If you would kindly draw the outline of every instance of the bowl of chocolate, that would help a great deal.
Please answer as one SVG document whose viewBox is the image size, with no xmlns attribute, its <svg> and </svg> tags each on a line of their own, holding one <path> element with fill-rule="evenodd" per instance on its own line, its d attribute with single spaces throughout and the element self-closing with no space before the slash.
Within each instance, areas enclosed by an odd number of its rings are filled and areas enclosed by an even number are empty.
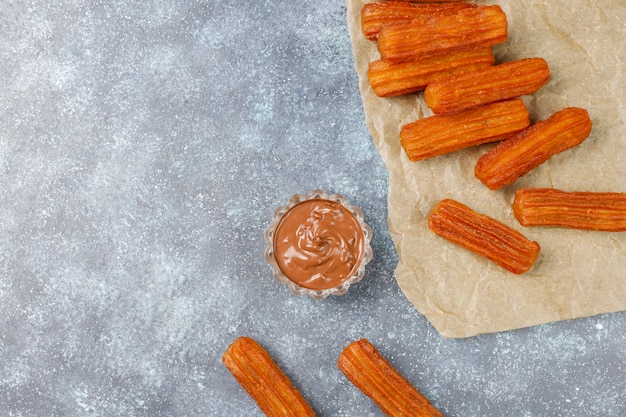
<svg viewBox="0 0 626 417">
<path fill-rule="evenodd" d="M 294 295 L 308 295 L 315 299 L 323 299 L 330 295 L 344 295 L 350 286 L 363 278 L 366 264 L 370 262 L 373 256 L 371 245 L 372 230 L 364 221 L 363 210 L 353 205 L 341 194 L 328 194 L 321 190 L 314 190 L 307 194 L 296 194 L 284 205 L 275 210 L 272 223 L 265 231 L 266 250 L 265 259 L 272 268 L 274 277 L 277 281 L 286 285 Z"/>
</svg>

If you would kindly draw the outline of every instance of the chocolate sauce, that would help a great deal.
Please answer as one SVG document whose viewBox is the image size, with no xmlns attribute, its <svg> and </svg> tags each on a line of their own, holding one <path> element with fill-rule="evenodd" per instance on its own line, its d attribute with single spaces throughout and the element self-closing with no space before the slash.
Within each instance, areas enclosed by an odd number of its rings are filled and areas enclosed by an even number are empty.
<svg viewBox="0 0 626 417">
<path fill-rule="evenodd" d="M 288 210 L 278 223 L 274 236 L 274 256 L 280 269 L 286 277 L 300 286 L 315 290 L 334 288 L 344 282 L 356 273 L 362 261 L 364 252 L 364 233 L 358 219 L 348 210 L 339 203 L 323 199 L 311 199 L 300 203 Z"/>
</svg>

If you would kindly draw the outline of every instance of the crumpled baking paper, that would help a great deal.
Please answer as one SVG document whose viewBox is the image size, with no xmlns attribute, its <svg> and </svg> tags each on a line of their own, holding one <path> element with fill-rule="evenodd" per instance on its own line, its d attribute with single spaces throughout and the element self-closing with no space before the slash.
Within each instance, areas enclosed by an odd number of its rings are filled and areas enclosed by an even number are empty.
<svg viewBox="0 0 626 417">
<path fill-rule="evenodd" d="M 473 174 L 476 159 L 494 145 L 485 145 L 424 161 L 410 162 L 399 144 L 399 131 L 404 124 L 432 114 L 424 104 L 421 93 L 395 98 L 377 98 L 367 83 L 367 63 L 380 58 L 375 43 L 364 39 L 360 31 L 360 12 L 365 0 L 347 0 L 347 16 L 367 126 L 389 172 L 388 226 L 400 260 L 394 275 L 404 294 L 444 337 L 465 337 L 610 312 L 626 310 L 626 233 L 606 233 L 554 228 L 523 228 L 513 216 L 511 206 L 515 191 L 521 187 L 553 187 L 568 191 L 626 191 L 626 74 L 626 48 L 624 43 L 626 15 L 626 3 L 622 0 L 552 0 L 548 2 L 529 0 L 476 1 L 477 4 L 499 4 L 507 15 L 509 36 L 507 43 L 494 47 L 497 63 L 529 57 L 543 57 L 551 68 L 551 81 L 537 92 L 524 98 L 533 121 L 544 119 L 562 108 L 572 106 L 588 109 L 593 122 L 592 133 L 583 144 L 556 156 L 515 183 L 498 191 L 488 190 Z M 530 272 L 517 276 L 435 235 L 427 229 L 427 216 L 434 205 L 443 198 L 453 198 L 518 230 L 541 245 L 540 256 Z"/>
</svg>

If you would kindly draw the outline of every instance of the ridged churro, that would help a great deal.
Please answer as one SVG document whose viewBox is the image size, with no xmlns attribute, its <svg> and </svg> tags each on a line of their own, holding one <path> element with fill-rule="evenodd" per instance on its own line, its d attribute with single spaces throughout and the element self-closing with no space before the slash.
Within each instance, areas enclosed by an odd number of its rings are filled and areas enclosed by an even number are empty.
<svg viewBox="0 0 626 417">
<path fill-rule="evenodd" d="M 379 60 L 370 63 L 368 70 L 368 80 L 375 94 L 381 97 L 389 97 L 412 93 L 423 90 L 430 84 L 443 78 L 491 67 L 496 62 L 491 47 L 474 50 L 461 51 L 425 59 L 394 64 Z"/>
<path fill-rule="evenodd" d="M 478 69 L 474 71 L 448 77 L 434 82 L 427 86 L 424 93 L 424 100 L 434 114 L 444 114 L 458 112 L 494 102 L 511 99 L 530 94 L 536 91 L 548 82 L 550 77 L 550 72 L 547 62 L 541 58 L 527 58 Z"/>
<path fill-rule="evenodd" d="M 431 1 L 425 2 L 391 1 L 381 1 L 366 3 L 361 10 L 361 30 L 366 39 L 375 40 L 378 36 L 380 29 L 385 26 L 389 25 L 405 23 L 410 23 L 413 19 L 427 17 L 436 13 L 444 13 L 457 11 L 463 8 L 476 7 L 474 3 L 467 3 L 463 0 L 454 2 L 448 1 L 435 2 Z"/>
<path fill-rule="evenodd" d="M 517 274 L 522 274 L 530 269 L 539 255 L 540 245 L 536 242 L 530 240 L 514 229 L 486 215 L 477 213 L 466 205 L 450 199 L 445 199 L 438 203 L 431 212 L 428 219 L 428 228 L 438 235 L 460 246 L 492 261 L 511 272 Z"/>
<path fill-rule="evenodd" d="M 621 232 L 626 231 L 626 193 L 610 192 L 568 192 L 550 188 L 521 188 L 516 193 L 512 207 L 516 219 L 524 226 L 541 226 L 562 227 L 588 230 L 612 232 Z"/>
<path fill-rule="evenodd" d="M 545 162 L 553 156 L 580 144 L 587 138 L 591 131 L 592 123 L 588 113 L 585 109 L 570 107 L 559 111 L 547 119 L 538 122 L 509 139 L 502 142 L 478 159 L 475 168 L 475 176 L 489 188 L 494 190 L 513 183 L 518 179 Z"/>
<path fill-rule="evenodd" d="M 269 417 L 314 417 L 315 415 L 311 408 L 304 398 L 274 361 L 266 350 L 257 342 L 251 338 L 243 336 L 237 339 L 231 344 L 223 355 L 223 362 L 247 393 L 254 399 L 261 410 Z"/>
<path fill-rule="evenodd" d="M 385 26 L 381 28 L 377 42 L 378 50 L 383 60 L 394 63 L 415 60 L 449 53 L 454 51 L 489 47 L 506 41 L 508 33 L 506 15 L 498 5 L 465 8 L 453 13 L 437 13 L 429 17 L 417 18 L 409 23 Z"/>
<path fill-rule="evenodd" d="M 368 340 L 362 339 L 350 344 L 343 350 L 338 359 L 338 367 L 355 386 L 376 403 L 387 416 L 396 417 L 444 417 L 441 413 L 409 382 L 388 362 Z"/>
<path fill-rule="evenodd" d="M 517 99 L 492 104 L 450 115 L 437 115 L 421 119 L 406 125 L 401 129 L 400 136 L 401 144 L 410 160 L 417 161 L 457 151 L 466 148 L 507 138 L 521 131 L 530 125 L 529 114 L 522 100 Z"/>
</svg>

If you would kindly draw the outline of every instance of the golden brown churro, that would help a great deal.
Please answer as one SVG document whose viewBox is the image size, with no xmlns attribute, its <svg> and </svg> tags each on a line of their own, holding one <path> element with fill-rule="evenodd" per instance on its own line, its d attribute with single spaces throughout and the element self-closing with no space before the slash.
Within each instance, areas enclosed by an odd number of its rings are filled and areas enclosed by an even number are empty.
<svg viewBox="0 0 626 417">
<path fill-rule="evenodd" d="M 488 47 L 505 42 L 507 38 L 507 24 L 506 15 L 498 5 L 465 8 L 453 13 L 437 13 L 428 17 L 415 19 L 409 23 L 385 26 L 381 28 L 378 38 L 377 45 L 382 59 L 388 62 L 403 62 L 445 54 L 455 51 Z"/>
<path fill-rule="evenodd" d="M 626 231 L 626 193 L 608 192 L 567 192 L 551 188 L 523 188 L 516 192 L 513 204 L 514 215 L 522 226 L 548 226 L 574 228 L 578 229 L 613 232 Z"/>
<path fill-rule="evenodd" d="M 256 402 L 261 410 L 269 417 L 314 417 L 315 415 L 310 406 L 264 348 L 254 340 L 244 336 L 237 339 L 231 344 L 223 355 L 223 362 L 244 389 Z"/>
<path fill-rule="evenodd" d="M 380 29 L 384 26 L 395 24 L 410 23 L 413 19 L 426 17 L 436 13 L 454 12 L 463 8 L 476 7 L 473 3 L 466 3 L 462 1 L 451 2 L 449 1 L 436 3 L 431 1 L 422 3 L 403 1 L 381 1 L 366 3 L 361 10 L 361 26 L 362 32 L 366 39 L 371 40 L 375 40 L 378 36 Z"/>
<path fill-rule="evenodd" d="M 445 77 L 456 75 L 491 67 L 496 62 L 491 47 L 481 49 L 462 51 L 420 60 L 393 64 L 380 60 L 370 63 L 368 70 L 368 80 L 375 94 L 381 97 L 389 97 L 412 93 L 423 90 L 430 84 Z"/>
<path fill-rule="evenodd" d="M 549 81 L 550 75 L 550 70 L 545 60 L 541 58 L 529 58 L 509 62 L 441 79 L 432 83 L 425 89 L 424 100 L 434 114 L 445 114 L 457 112 L 477 107 L 486 104 L 515 98 L 535 92 Z"/>
<path fill-rule="evenodd" d="M 361 339 L 348 345 L 339 356 L 338 367 L 354 385 L 375 402 L 387 416 L 396 417 L 444 417 L 441 413 L 383 357 L 367 339 Z"/>
<path fill-rule="evenodd" d="M 570 107 L 553 114 L 550 118 L 538 122 L 511 138 L 502 142 L 480 158 L 477 162 L 475 168 L 475 176 L 489 188 L 494 190 L 513 183 L 519 178 L 545 162 L 553 156 L 580 144 L 587 138 L 591 131 L 592 123 L 586 110 L 579 108 Z"/>
<path fill-rule="evenodd" d="M 437 115 L 421 119 L 406 125 L 401 129 L 400 136 L 401 144 L 410 160 L 415 161 L 426 159 L 486 143 L 500 140 L 510 137 L 528 127 L 530 123 L 529 114 L 522 100 L 517 99 L 492 104 L 450 115 Z"/>
<path fill-rule="evenodd" d="M 539 244 L 528 239 L 520 233 L 504 224 L 488 216 L 481 214 L 458 202 L 450 199 L 445 199 L 438 203 L 431 212 L 428 219 L 428 226 L 430 230 L 450 241 L 492 261 L 515 274 L 522 274 L 531 268 L 538 256 L 540 249 Z"/>
</svg>

